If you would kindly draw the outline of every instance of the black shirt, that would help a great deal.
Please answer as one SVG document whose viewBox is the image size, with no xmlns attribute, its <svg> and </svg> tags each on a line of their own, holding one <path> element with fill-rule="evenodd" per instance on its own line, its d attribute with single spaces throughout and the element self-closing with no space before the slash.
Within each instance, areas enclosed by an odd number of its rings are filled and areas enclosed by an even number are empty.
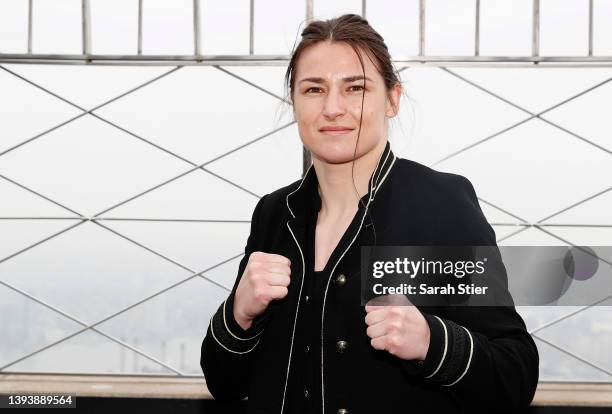
<svg viewBox="0 0 612 414">
<path fill-rule="evenodd" d="M 321 316 L 324 292 L 329 274 L 326 267 L 320 271 L 315 271 L 314 260 L 316 226 L 318 213 L 320 206 L 319 200 L 314 200 L 314 205 L 307 220 L 307 251 L 305 252 L 306 272 L 301 300 L 305 302 L 304 314 L 300 317 L 301 327 L 304 331 L 301 336 L 304 340 L 300 352 L 304 356 L 300 370 L 302 374 L 298 392 L 294 395 L 301 395 L 302 404 L 298 404 L 296 413 L 309 414 L 317 414 L 322 411 L 321 390 Z"/>
<path fill-rule="evenodd" d="M 303 352 L 305 356 L 302 387 L 304 398 L 304 413 L 312 414 L 321 412 L 321 402 L 320 337 L 320 323 L 323 292 L 324 292 L 324 271 L 313 271 L 309 276 L 309 280 L 308 287 L 303 298 L 308 306 L 306 307 L 307 311 L 304 320 L 308 322 L 304 326 L 308 327 L 308 331 L 306 335 L 307 340 L 305 342 Z"/>
</svg>

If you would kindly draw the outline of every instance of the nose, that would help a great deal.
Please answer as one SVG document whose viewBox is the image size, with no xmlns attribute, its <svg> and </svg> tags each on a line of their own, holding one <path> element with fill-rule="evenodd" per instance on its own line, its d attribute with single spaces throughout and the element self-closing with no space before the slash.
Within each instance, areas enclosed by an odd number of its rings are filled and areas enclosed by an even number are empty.
<svg viewBox="0 0 612 414">
<path fill-rule="evenodd" d="M 325 99 L 325 104 L 323 110 L 323 115 L 329 120 L 333 120 L 338 117 L 346 113 L 345 103 L 340 93 L 336 90 L 331 89 Z"/>
</svg>

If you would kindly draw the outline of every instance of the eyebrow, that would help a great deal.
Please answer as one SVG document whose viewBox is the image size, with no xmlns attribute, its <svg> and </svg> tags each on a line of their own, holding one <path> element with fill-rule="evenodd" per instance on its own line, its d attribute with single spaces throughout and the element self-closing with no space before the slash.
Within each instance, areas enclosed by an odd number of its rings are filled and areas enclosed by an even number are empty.
<svg viewBox="0 0 612 414">
<path fill-rule="evenodd" d="M 305 81 L 322 84 L 320 83 L 326 83 L 325 79 L 321 77 L 308 77 L 300 80 L 298 83 L 307 82 Z M 342 80 L 347 83 L 353 82 L 355 81 L 364 79 L 364 78 L 364 76 L 360 75 L 356 75 L 352 76 L 344 77 Z M 365 77 L 366 81 L 374 82 L 369 77 Z"/>
</svg>

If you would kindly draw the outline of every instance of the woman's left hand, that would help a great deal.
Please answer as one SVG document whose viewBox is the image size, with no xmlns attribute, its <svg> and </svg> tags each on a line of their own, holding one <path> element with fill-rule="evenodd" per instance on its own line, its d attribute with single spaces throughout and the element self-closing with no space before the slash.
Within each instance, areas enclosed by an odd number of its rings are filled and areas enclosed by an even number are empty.
<svg viewBox="0 0 612 414">
<path fill-rule="evenodd" d="M 430 340 L 430 330 L 427 322 L 417 307 L 411 304 L 403 305 L 389 305 L 379 306 L 366 304 L 365 309 L 367 313 L 364 321 L 368 326 L 366 333 L 371 338 L 371 347 L 380 350 L 385 350 L 394 355 L 407 360 L 424 360 L 428 351 Z"/>
</svg>

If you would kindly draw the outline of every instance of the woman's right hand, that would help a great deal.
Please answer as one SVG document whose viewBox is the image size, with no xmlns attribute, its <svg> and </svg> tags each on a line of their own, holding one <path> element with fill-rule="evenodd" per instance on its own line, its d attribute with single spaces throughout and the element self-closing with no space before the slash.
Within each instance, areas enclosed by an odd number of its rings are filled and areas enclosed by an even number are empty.
<svg viewBox="0 0 612 414">
<path fill-rule="evenodd" d="M 287 294 L 291 271 L 289 258 L 280 255 L 256 251 L 251 253 L 244 271 L 236 290 L 233 306 L 233 312 L 236 322 L 245 330 L 250 327 L 253 319 L 264 312 L 272 300 L 284 298 Z"/>
</svg>

